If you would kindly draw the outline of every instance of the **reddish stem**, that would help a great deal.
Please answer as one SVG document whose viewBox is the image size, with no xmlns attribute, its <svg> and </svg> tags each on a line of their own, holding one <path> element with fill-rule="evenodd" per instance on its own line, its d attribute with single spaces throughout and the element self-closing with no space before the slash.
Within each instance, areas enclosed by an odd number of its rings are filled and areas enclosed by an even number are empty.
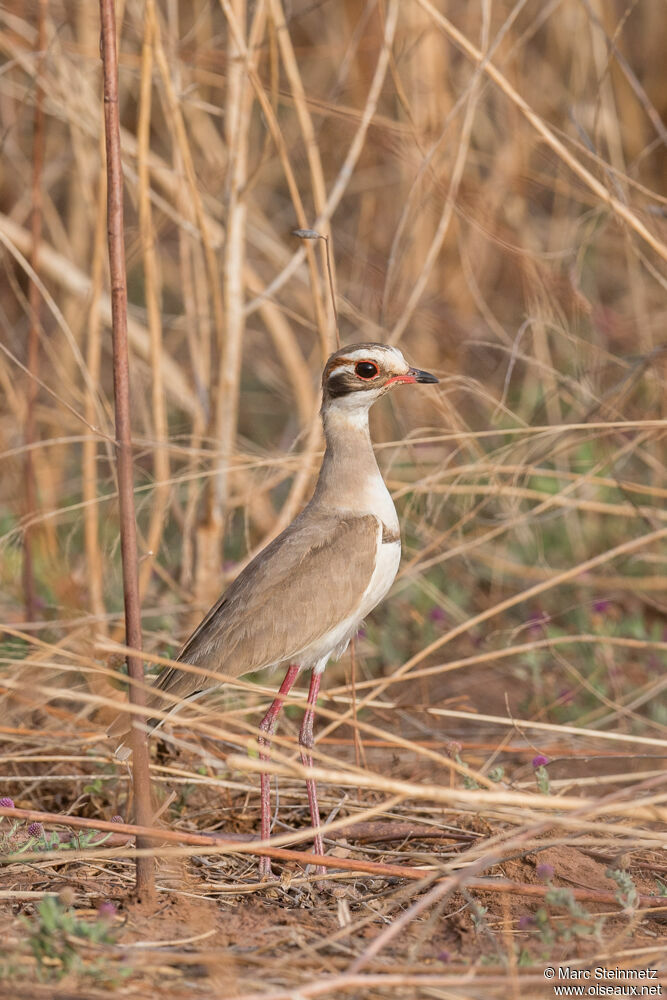
<svg viewBox="0 0 667 1000">
<path fill-rule="evenodd" d="M 257 854 L 265 853 L 276 859 L 307 864 L 321 864 L 330 868 L 367 873 L 379 876 L 400 877 L 414 881 L 437 878 L 439 884 L 450 883 L 456 875 L 437 876 L 434 871 L 407 866 L 367 860 L 322 856 L 286 848 L 263 848 L 216 833 L 191 833 L 183 831 L 141 827 L 136 825 L 15 808 L 0 807 L 0 815 L 17 820 L 34 821 L 52 825 L 68 825 L 75 828 L 96 830 L 139 837 L 143 835 L 174 845 L 204 846 L 227 845 L 236 853 Z M 468 889 L 501 892 L 541 898 L 552 887 L 548 884 L 527 884 L 494 876 L 480 877 L 463 871 L 460 884 Z M 571 888 L 570 892 L 575 899 L 618 905 L 615 891 Z M 636 900 L 641 908 L 667 910 L 664 897 L 639 894 Z M 497 865 L 504 860 L 500 856 L 492 862 Z M 90 849 L 90 856 L 99 856 L 99 852 Z M 63 857 L 71 856 L 70 850 Z"/>
<path fill-rule="evenodd" d="M 129 362 L 127 330 L 127 299 L 123 215 L 123 180 L 121 159 L 115 12 L 113 0 L 100 0 L 101 30 L 101 49 L 104 83 L 104 107 L 107 169 L 107 220 L 111 284 L 114 388 L 119 501 L 120 505 L 120 533 L 127 645 L 137 652 L 141 650 L 141 621 L 139 595 L 130 410 Z M 152 825 L 148 742 L 141 715 L 133 715 L 131 741 L 133 752 L 132 766 L 134 799 L 138 825 L 144 827 Z M 131 703 L 142 708 L 145 704 L 143 663 L 139 655 L 128 655 L 129 696 Z M 136 858 L 136 890 L 145 897 L 154 895 L 154 863 L 150 857 Z M 150 847 L 149 841 L 138 835 L 137 846 Z"/>
</svg>

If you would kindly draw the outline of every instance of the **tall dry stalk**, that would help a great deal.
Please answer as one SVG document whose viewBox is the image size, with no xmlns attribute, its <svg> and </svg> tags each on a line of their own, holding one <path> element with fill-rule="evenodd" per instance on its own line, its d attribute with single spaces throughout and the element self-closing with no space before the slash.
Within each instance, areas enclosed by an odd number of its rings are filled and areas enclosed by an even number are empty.
<svg viewBox="0 0 667 1000">
<path fill-rule="evenodd" d="M 212 599 L 220 587 L 225 517 L 228 505 L 231 469 L 236 441 L 243 337 L 244 328 L 246 216 L 247 212 L 243 190 L 247 179 L 249 125 L 253 96 L 248 79 L 248 61 L 255 58 L 246 45 L 246 25 L 247 13 L 245 0 L 230 0 L 229 10 L 238 31 L 227 33 L 227 80 L 225 110 L 225 137 L 227 160 L 224 191 L 226 230 L 221 277 L 224 303 L 224 327 L 219 330 L 216 344 L 217 366 L 211 385 L 211 411 L 210 430 L 217 443 L 216 471 L 207 491 L 204 515 L 197 530 L 198 558 L 196 592 L 200 599 Z M 256 6 L 250 34 L 254 44 L 258 45 L 263 34 L 266 16 L 264 2 Z"/>
<path fill-rule="evenodd" d="M 38 13 L 36 89 L 33 131 L 32 159 L 32 195 L 30 260 L 33 270 L 37 272 L 43 225 L 42 191 L 45 139 L 44 94 L 41 77 L 41 71 L 46 52 L 46 24 L 48 0 L 39 0 Z M 29 296 L 30 322 L 28 335 L 27 362 L 28 375 L 26 393 L 24 473 L 26 517 L 29 522 L 37 513 L 37 494 L 33 453 L 32 448 L 36 439 L 35 409 L 38 391 L 41 293 L 34 279 L 29 282 Z M 38 608 L 34 566 L 34 530 L 32 524 L 27 523 L 23 533 L 23 582 L 25 611 L 28 622 L 36 617 Z"/>
<path fill-rule="evenodd" d="M 149 164 L 152 93 L 152 77 L 156 14 L 154 0 L 147 0 L 145 8 L 141 72 L 141 81 L 137 135 L 139 215 L 145 294 L 150 338 L 152 379 L 151 400 L 152 422 L 155 441 L 153 462 L 155 483 L 149 523 L 146 536 L 146 557 L 142 562 L 139 575 L 139 597 L 145 594 L 153 566 L 156 560 L 163 532 L 170 491 L 169 483 L 170 469 L 169 453 L 167 445 L 168 429 L 165 397 L 161 365 L 163 353 L 162 325 L 160 303 L 159 275 L 156 258 L 155 237 L 150 199 L 150 177 Z"/>
<path fill-rule="evenodd" d="M 123 214 L 123 179 L 121 158 L 115 11 L 113 0 L 100 0 L 101 48 L 103 71 L 107 174 L 107 219 L 111 284 L 113 348 L 113 366 L 121 548 L 127 645 L 134 651 L 127 658 L 130 703 L 140 708 L 145 706 L 143 663 L 139 654 L 142 644 L 134 495 L 129 362 L 127 335 L 127 298 Z M 150 825 L 152 819 L 149 756 L 146 731 L 141 725 L 141 717 L 133 716 L 131 738 L 133 754 L 132 769 L 136 816 L 139 825 Z M 143 856 L 136 859 L 136 888 L 138 893 L 147 898 L 154 896 L 154 864 L 152 858 Z M 142 847 L 150 845 L 142 838 Z"/>
</svg>

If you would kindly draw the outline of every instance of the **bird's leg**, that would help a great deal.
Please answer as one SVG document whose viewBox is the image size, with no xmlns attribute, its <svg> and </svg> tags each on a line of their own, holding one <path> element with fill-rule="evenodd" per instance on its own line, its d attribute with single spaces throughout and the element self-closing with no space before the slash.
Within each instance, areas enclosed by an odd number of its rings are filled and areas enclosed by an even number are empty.
<svg viewBox="0 0 667 1000">
<path fill-rule="evenodd" d="M 261 761 L 268 761 L 270 757 L 271 736 L 275 733 L 280 712 L 285 698 L 289 692 L 299 672 L 299 665 L 290 665 L 279 690 L 278 694 L 267 711 L 259 726 L 261 733 L 259 737 L 259 756 Z M 260 776 L 261 800 L 261 839 L 266 840 L 270 838 L 271 823 L 270 774 L 262 772 Z M 259 860 L 259 873 L 261 878 L 271 877 L 272 873 L 270 857 L 261 856 Z"/>
<path fill-rule="evenodd" d="M 313 728 L 315 708 L 321 680 L 321 673 L 313 670 L 307 701 L 307 705 L 299 735 L 299 743 L 302 748 L 301 753 L 301 760 L 304 767 L 312 767 L 313 761 L 311 752 L 314 744 Z M 306 784 L 312 824 L 315 831 L 314 840 L 314 849 L 316 854 L 322 855 L 324 851 L 323 841 L 319 831 L 320 821 L 316 783 L 314 779 L 307 779 Z M 317 874 L 324 874 L 326 870 L 323 866 L 317 866 Z"/>
</svg>

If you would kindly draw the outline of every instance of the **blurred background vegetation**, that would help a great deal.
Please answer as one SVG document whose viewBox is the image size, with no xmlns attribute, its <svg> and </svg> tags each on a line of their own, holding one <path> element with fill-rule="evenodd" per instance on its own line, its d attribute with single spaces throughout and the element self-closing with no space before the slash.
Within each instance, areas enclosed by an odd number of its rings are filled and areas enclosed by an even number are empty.
<svg viewBox="0 0 667 1000">
<path fill-rule="evenodd" d="M 406 709 L 391 725 L 441 738 L 471 736 L 469 724 L 419 715 L 426 704 L 506 715 L 506 696 L 520 715 L 665 736 L 667 716 L 662 690 L 667 619 L 665 561 L 666 171 L 664 9 L 656 2 L 393 0 L 343 3 L 269 0 L 130 0 L 117 6 L 137 504 L 145 646 L 169 656 L 243 563 L 286 524 L 308 498 L 321 453 L 317 390 L 322 363 L 337 341 L 322 241 L 299 241 L 291 231 L 310 226 L 329 238 L 341 342 L 376 340 L 399 344 L 410 361 L 442 376 L 438 392 L 400 391 L 375 409 L 372 419 L 379 459 L 402 516 L 405 556 L 395 589 L 358 641 L 357 681 L 386 676 L 412 659 L 407 675 L 430 666 L 419 682 L 390 688 Z M 0 11 L 0 129 L 3 171 L 0 192 L 0 450 L 0 619 L 8 626 L 3 647 L 8 711 L 57 728 L 57 683 L 90 695 L 71 717 L 107 720 L 94 698 L 122 696 L 97 669 L 108 661 L 107 640 L 122 640 L 122 597 L 113 455 L 112 380 L 98 9 L 94 3 L 7 1 Z M 328 674 L 330 683 L 350 675 L 347 660 Z M 27 546 L 32 580 L 23 571 Z"/>
</svg>

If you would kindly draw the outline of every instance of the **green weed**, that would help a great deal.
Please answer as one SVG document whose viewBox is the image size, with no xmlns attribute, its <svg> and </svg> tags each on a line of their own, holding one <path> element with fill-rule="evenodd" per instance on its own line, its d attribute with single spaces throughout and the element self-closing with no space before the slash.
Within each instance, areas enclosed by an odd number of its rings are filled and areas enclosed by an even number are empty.
<svg viewBox="0 0 667 1000">
<path fill-rule="evenodd" d="M 86 963 L 80 951 L 87 946 L 100 946 L 114 944 L 116 935 L 109 918 L 115 914 L 114 904 L 101 904 L 97 920 L 85 921 L 79 918 L 73 908 L 65 905 L 55 896 L 46 896 L 37 907 L 36 919 L 20 918 L 27 933 L 27 943 L 37 962 L 39 978 L 43 980 L 57 980 L 71 972 L 106 979 L 109 965 L 107 958 L 99 958 L 95 961 Z M 113 978 L 127 974 L 127 970 L 113 968 Z"/>
</svg>

